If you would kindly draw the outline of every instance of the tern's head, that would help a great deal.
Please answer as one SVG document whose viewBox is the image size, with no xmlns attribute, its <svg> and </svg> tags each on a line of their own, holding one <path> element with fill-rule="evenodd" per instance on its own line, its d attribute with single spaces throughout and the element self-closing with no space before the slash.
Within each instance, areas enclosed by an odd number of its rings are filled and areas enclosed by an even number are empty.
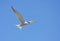
<svg viewBox="0 0 60 41">
<path fill-rule="evenodd" d="M 19 25 L 15 25 L 20 29 L 22 29 L 22 28 L 21 24 L 17 24 Z"/>
<path fill-rule="evenodd" d="M 19 24 L 15 26 L 19 27 L 21 25 Z"/>
</svg>

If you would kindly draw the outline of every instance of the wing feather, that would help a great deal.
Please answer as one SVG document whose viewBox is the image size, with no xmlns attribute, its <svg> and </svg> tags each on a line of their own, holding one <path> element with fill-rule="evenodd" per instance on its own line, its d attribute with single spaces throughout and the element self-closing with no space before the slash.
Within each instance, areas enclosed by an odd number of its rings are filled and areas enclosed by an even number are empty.
<svg viewBox="0 0 60 41">
<path fill-rule="evenodd" d="M 25 22 L 22 16 L 16 9 L 11 6 L 11 7 L 14 12 L 18 17 L 22 24 Z"/>
</svg>

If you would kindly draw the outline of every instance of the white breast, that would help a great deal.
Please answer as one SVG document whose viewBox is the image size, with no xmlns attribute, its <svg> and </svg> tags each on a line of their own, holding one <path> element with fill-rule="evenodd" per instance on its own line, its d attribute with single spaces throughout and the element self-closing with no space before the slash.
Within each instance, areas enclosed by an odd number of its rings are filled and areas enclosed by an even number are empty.
<svg viewBox="0 0 60 41">
<path fill-rule="evenodd" d="M 25 24 L 28 24 L 27 20 L 26 22 L 25 20 Z"/>
</svg>

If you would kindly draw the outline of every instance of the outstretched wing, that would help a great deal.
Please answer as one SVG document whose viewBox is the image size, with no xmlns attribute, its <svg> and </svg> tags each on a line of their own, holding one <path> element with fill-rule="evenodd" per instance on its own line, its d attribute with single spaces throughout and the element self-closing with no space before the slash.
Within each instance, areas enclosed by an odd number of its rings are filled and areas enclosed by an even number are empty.
<svg viewBox="0 0 60 41">
<path fill-rule="evenodd" d="M 11 6 L 12 9 L 18 17 L 19 19 L 22 23 L 23 24 L 25 22 L 22 16 L 16 9 Z"/>
</svg>

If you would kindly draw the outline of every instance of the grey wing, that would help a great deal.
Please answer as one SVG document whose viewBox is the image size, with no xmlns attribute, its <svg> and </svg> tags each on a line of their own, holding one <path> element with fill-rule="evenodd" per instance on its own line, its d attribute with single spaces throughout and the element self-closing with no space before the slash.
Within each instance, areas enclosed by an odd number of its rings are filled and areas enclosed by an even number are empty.
<svg viewBox="0 0 60 41">
<path fill-rule="evenodd" d="M 22 16 L 16 9 L 11 6 L 12 9 L 18 17 L 19 19 L 22 23 L 23 24 L 25 22 Z"/>
</svg>

